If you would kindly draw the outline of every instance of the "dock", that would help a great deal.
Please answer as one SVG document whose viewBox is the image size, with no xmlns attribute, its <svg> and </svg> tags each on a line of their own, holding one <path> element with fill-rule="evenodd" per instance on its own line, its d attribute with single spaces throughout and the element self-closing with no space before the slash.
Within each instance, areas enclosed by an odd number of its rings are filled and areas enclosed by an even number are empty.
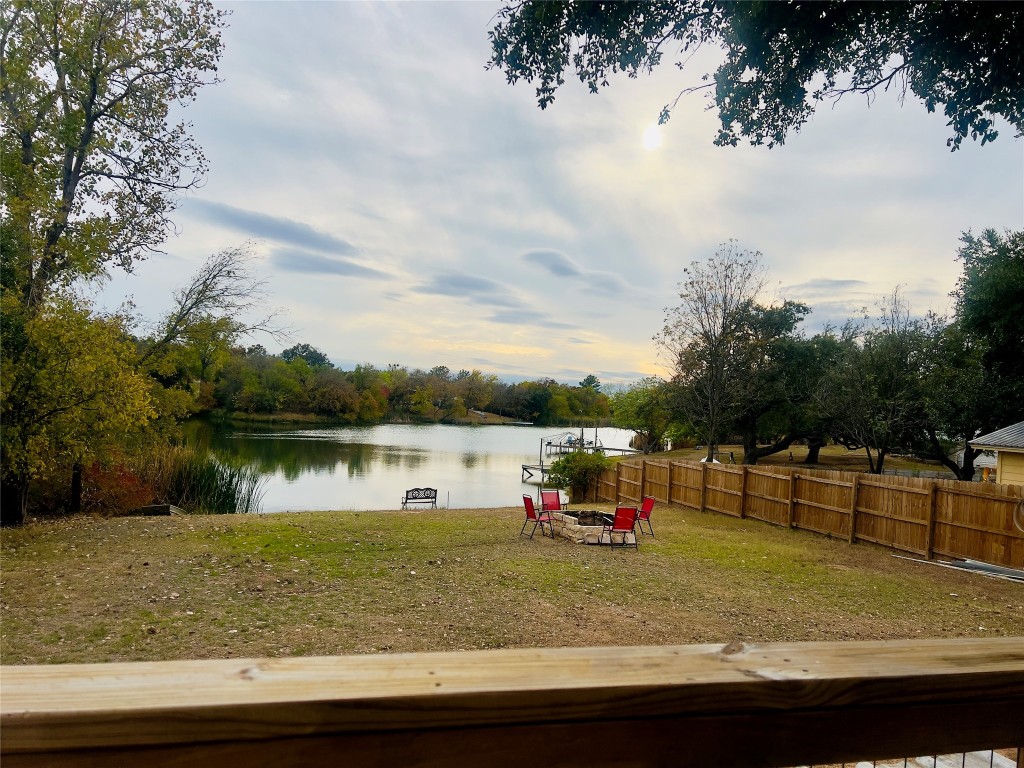
<svg viewBox="0 0 1024 768">
<path fill-rule="evenodd" d="M 586 441 L 583 445 L 578 440 L 571 442 L 566 441 L 562 442 L 548 441 L 543 444 L 543 453 L 548 456 L 560 456 L 570 454 L 577 451 L 592 453 L 599 451 L 607 454 L 624 455 L 638 454 L 642 452 L 629 448 L 614 448 L 605 446 L 599 443 L 595 446 L 593 441 Z M 522 482 L 526 482 L 538 475 L 543 480 L 549 473 L 549 466 L 542 463 L 522 464 Z"/>
<path fill-rule="evenodd" d="M 582 427 L 578 433 L 574 431 L 568 431 L 541 438 L 537 464 L 522 464 L 522 482 L 538 481 L 542 484 L 550 471 L 544 460 L 545 456 L 563 456 L 579 451 L 590 453 L 599 451 L 607 454 L 624 455 L 638 454 L 642 452 L 631 448 L 613 448 L 604 446 L 598 436 L 597 428 L 594 429 L 592 440 L 587 440 Z"/>
<path fill-rule="evenodd" d="M 526 482 L 530 479 L 534 477 L 535 473 L 540 475 L 542 479 L 549 474 L 549 468 L 539 464 L 529 465 L 531 464 L 522 464 L 522 482 Z"/>
<path fill-rule="evenodd" d="M 546 455 L 562 455 L 581 450 L 590 453 L 598 451 L 608 454 L 623 455 L 629 455 L 641 453 L 642 452 L 631 448 L 614 448 L 605 446 L 599 443 L 595 446 L 592 441 L 587 441 L 582 447 L 579 442 L 548 442 L 544 444 L 544 448 Z"/>
</svg>

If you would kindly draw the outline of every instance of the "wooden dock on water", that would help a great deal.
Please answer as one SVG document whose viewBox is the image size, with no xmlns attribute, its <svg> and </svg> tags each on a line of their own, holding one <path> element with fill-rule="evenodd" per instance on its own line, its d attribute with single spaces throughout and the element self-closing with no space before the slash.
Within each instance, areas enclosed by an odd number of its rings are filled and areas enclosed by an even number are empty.
<svg viewBox="0 0 1024 768">
<path fill-rule="evenodd" d="M 595 446 L 592 441 L 588 441 L 584 446 L 577 441 L 572 442 L 548 442 L 544 444 L 544 453 L 548 456 L 558 456 L 567 455 L 577 451 L 584 451 L 588 453 L 599 451 L 607 454 L 626 455 L 638 454 L 642 452 L 631 448 L 613 448 L 599 444 Z M 522 464 L 522 482 L 526 482 L 539 474 L 542 480 L 549 472 L 549 465 L 537 464 Z"/>
<path fill-rule="evenodd" d="M 526 482 L 530 479 L 534 477 L 535 473 L 541 475 L 542 478 L 547 476 L 549 472 L 549 467 L 538 464 L 522 464 L 522 482 Z"/>
<path fill-rule="evenodd" d="M 591 453 L 598 451 L 608 454 L 623 455 L 629 455 L 641 453 L 642 452 L 631 448 L 615 448 L 606 446 L 599 444 L 595 446 L 592 441 L 587 441 L 586 445 L 582 445 L 578 442 L 549 442 L 544 444 L 545 454 L 549 456 L 554 455 L 563 455 L 582 450 L 586 452 Z"/>
</svg>

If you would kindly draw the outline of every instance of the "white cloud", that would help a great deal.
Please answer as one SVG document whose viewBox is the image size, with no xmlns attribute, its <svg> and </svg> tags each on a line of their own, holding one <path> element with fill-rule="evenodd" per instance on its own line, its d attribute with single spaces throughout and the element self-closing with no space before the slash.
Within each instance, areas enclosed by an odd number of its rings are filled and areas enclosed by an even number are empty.
<svg viewBox="0 0 1024 768">
<path fill-rule="evenodd" d="M 168 304 L 170 288 L 209 253 L 251 237 L 260 238 L 258 270 L 269 281 L 274 303 L 288 307 L 296 335 L 341 360 L 483 368 L 499 374 L 566 378 L 591 370 L 612 381 L 661 371 L 652 340 L 687 263 L 708 256 L 728 237 L 764 254 L 771 280 L 816 308 L 808 326 L 837 320 L 902 283 L 914 307 L 944 309 L 960 268 L 954 257 L 962 229 L 1024 228 L 1024 143 L 1006 129 L 994 144 L 947 152 L 943 119 L 909 100 L 903 109 L 891 98 L 823 106 L 803 130 L 778 149 L 714 147 L 715 118 L 698 95 L 681 99 L 656 151 L 645 151 L 642 136 L 661 108 L 719 55 L 707 50 L 682 75 L 667 62 L 647 78 L 619 78 L 597 97 L 569 81 L 549 109 L 538 110 L 531 85 L 508 86 L 502 73 L 484 70 L 495 3 L 419 3 L 234 3 L 219 85 L 206 88 L 185 114 L 211 162 L 207 184 L 174 216 L 181 233 L 131 277 L 116 276 L 103 295 L 114 305 L 128 292 L 151 315 Z"/>
</svg>

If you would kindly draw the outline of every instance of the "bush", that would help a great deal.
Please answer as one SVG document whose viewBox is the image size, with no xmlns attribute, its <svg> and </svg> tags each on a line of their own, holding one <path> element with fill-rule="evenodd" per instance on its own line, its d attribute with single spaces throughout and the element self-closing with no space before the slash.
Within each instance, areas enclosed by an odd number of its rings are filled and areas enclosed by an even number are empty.
<svg viewBox="0 0 1024 768">
<path fill-rule="evenodd" d="M 602 452 L 589 453 L 584 451 L 576 451 L 556 460 L 551 466 L 548 478 L 551 484 L 563 488 L 568 488 L 574 501 L 582 501 L 587 492 L 605 470 L 612 466 L 612 462 L 604 456 Z"/>
<path fill-rule="evenodd" d="M 106 465 L 96 462 L 82 469 L 82 511 L 105 516 L 127 515 L 134 510 L 151 503 L 154 497 L 154 488 L 133 469 L 121 463 Z"/>
<path fill-rule="evenodd" d="M 262 495 L 263 478 L 256 468 L 235 462 L 204 449 L 186 446 L 159 446 L 139 460 L 139 471 L 155 488 L 158 501 L 181 507 L 191 512 L 214 514 L 256 512 Z"/>
</svg>

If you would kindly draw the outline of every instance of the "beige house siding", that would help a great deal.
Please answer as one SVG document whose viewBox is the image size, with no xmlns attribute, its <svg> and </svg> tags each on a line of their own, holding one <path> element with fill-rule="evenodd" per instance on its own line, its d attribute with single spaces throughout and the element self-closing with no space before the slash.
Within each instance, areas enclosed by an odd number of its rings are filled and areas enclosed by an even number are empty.
<svg viewBox="0 0 1024 768">
<path fill-rule="evenodd" d="M 1005 484 L 1019 484 L 1024 485 L 1024 453 L 1013 452 L 1004 450 L 1000 450 L 997 454 L 997 482 Z"/>
</svg>

